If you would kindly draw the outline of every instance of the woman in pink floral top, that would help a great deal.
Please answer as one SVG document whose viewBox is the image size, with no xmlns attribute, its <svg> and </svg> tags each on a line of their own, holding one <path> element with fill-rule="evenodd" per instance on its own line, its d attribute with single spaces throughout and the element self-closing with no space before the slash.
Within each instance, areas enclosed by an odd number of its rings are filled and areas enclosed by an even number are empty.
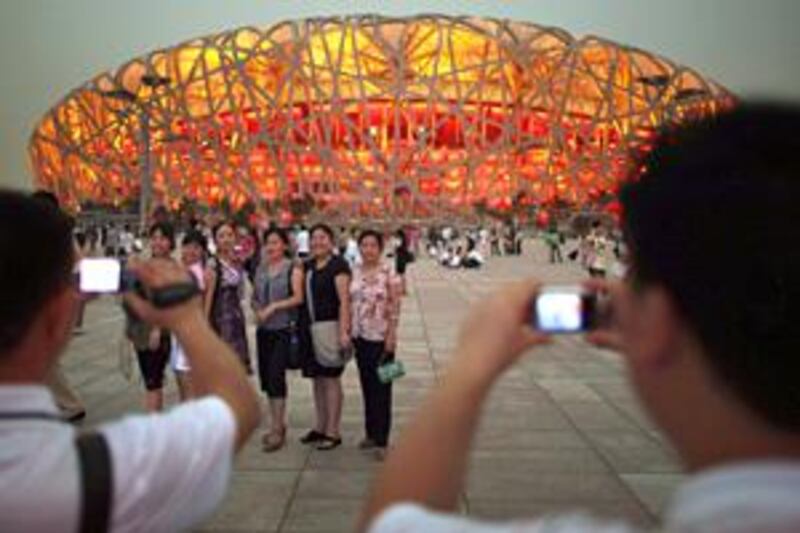
<svg viewBox="0 0 800 533">
<path fill-rule="evenodd" d="M 381 234 L 372 230 L 366 230 L 360 236 L 358 242 L 363 264 L 354 268 L 350 287 L 352 316 L 352 330 L 365 412 L 365 437 L 358 446 L 364 450 L 376 450 L 377 458 L 382 459 L 388 442 L 391 424 L 392 383 L 383 384 L 378 378 L 377 369 L 382 363 L 392 361 L 396 347 L 401 295 L 400 281 L 391 271 L 390 267 L 381 261 L 383 238 Z"/>
</svg>

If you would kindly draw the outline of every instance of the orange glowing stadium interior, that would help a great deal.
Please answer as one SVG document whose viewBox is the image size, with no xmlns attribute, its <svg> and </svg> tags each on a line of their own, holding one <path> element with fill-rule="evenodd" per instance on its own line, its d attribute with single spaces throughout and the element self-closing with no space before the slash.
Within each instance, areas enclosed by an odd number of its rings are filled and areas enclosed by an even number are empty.
<svg viewBox="0 0 800 533">
<path fill-rule="evenodd" d="M 143 179 L 151 180 L 153 201 L 174 209 L 188 199 L 211 206 L 224 201 L 234 208 L 250 202 L 269 214 L 284 210 L 291 199 L 311 198 L 317 213 L 352 218 L 424 219 L 469 214 L 479 203 L 502 212 L 516 203 L 584 205 L 614 192 L 621 181 L 632 175 L 632 156 L 648 147 L 659 126 L 714 112 L 734 104 L 734 97 L 722 87 L 689 69 L 647 52 L 594 37 L 575 38 L 563 30 L 519 22 L 439 16 L 400 18 L 364 16 L 282 22 L 266 29 L 243 28 L 189 41 L 130 61 L 113 72 L 101 74 L 70 93 L 39 121 L 31 138 L 29 154 L 39 185 L 51 190 L 75 210 L 88 203 L 115 206 L 138 197 Z"/>
</svg>

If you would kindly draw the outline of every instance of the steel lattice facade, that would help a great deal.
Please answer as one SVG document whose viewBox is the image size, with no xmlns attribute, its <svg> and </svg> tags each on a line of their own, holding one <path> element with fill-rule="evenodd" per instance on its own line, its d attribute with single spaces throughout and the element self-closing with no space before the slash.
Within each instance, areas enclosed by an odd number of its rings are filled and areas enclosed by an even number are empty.
<svg viewBox="0 0 800 533">
<path fill-rule="evenodd" d="M 246 27 L 197 39 L 135 59 L 114 71 L 100 75 L 70 93 L 39 121 L 28 147 L 38 184 L 56 192 L 65 203 L 74 207 L 86 202 L 116 205 L 138 197 L 142 175 L 151 176 L 154 201 L 176 208 L 185 198 L 212 205 L 224 201 L 235 207 L 250 201 L 271 214 L 285 211 L 291 201 L 309 200 L 322 216 L 416 218 L 433 218 L 470 213 L 478 203 L 500 211 L 520 202 L 546 205 L 552 202 L 582 205 L 615 190 L 620 181 L 631 175 L 631 154 L 647 148 L 659 126 L 727 108 L 734 102 L 729 92 L 692 70 L 653 54 L 596 37 L 575 38 L 563 30 L 521 22 L 440 16 L 401 18 L 358 16 L 282 22 L 266 29 Z"/>
</svg>

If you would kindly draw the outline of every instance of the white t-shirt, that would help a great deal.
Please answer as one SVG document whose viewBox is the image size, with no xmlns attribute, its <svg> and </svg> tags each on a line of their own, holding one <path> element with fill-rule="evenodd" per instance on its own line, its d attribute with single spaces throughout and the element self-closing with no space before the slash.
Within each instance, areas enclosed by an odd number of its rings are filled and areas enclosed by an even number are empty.
<svg viewBox="0 0 800 533">
<path fill-rule="evenodd" d="M 170 360 L 172 369 L 179 372 L 186 372 L 191 370 L 188 359 L 182 346 L 178 341 L 174 333 L 171 337 L 171 349 Z M 195 279 L 201 292 L 205 289 L 204 271 L 201 264 L 196 263 L 189 266 L 188 269 Z"/>
<path fill-rule="evenodd" d="M 296 240 L 297 252 L 301 254 L 306 254 L 310 253 L 310 233 L 306 230 L 300 230 L 297 234 L 295 240 Z"/>
<path fill-rule="evenodd" d="M 346 245 L 345 254 L 345 259 L 347 260 L 351 267 L 360 264 L 361 260 L 360 252 L 359 250 L 357 241 L 353 238 L 348 238 Z"/>
<path fill-rule="evenodd" d="M 680 532 L 749 533 L 754 532 L 787 533 L 800 531 L 800 461 L 764 462 L 744 463 L 707 471 L 689 478 L 678 490 L 664 516 L 660 531 Z M 369 531 L 373 533 L 397 533 L 415 531 L 430 533 L 577 533 L 601 532 L 630 533 L 643 530 L 621 521 L 602 520 L 580 512 L 544 516 L 540 519 L 499 522 L 480 521 L 461 516 L 433 512 L 417 505 L 399 504 L 389 508 L 374 521 Z"/>
<path fill-rule="evenodd" d="M 123 231 L 120 235 L 120 247 L 124 250 L 126 254 L 130 254 L 133 250 L 134 240 L 135 240 L 134 236 L 131 232 L 127 231 Z"/>
<path fill-rule="evenodd" d="M 131 416 L 98 427 L 109 445 L 112 464 L 113 493 L 110 532 L 171 532 L 188 530 L 208 517 L 218 506 L 226 492 L 232 468 L 236 422 L 230 407 L 218 397 L 212 396 L 182 404 L 165 413 Z M 80 517 L 81 484 L 75 443 L 76 427 L 56 420 L 0 418 L 0 531 L 35 533 L 57 531 L 69 532 L 77 530 Z M 0 386 L 0 413 L 23 412 L 59 416 L 50 391 L 41 385 L 15 386 Z"/>
</svg>

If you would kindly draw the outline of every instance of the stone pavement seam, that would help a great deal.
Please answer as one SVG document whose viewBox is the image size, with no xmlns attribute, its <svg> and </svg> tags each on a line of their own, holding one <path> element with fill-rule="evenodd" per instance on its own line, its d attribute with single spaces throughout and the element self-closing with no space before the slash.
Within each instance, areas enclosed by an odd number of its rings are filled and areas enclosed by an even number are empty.
<svg viewBox="0 0 800 533">
<path fill-rule="evenodd" d="M 311 452 L 306 455 L 305 460 L 301 468 L 298 470 L 297 475 L 285 507 L 284 507 L 283 512 L 278 524 L 276 532 L 281 533 L 286 525 L 295 501 L 302 478 L 310 462 Z"/>
<path fill-rule="evenodd" d="M 554 399 L 549 391 L 543 389 L 544 393 L 550 398 L 556 409 L 565 418 L 567 423 L 593 452 L 609 471 L 612 476 L 616 478 L 623 491 L 628 494 L 638 507 L 649 518 L 656 524 L 659 519 L 640 498 L 638 494 L 624 480 L 616 471 L 612 463 L 602 454 L 597 450 L 594 444 L 583 429 L 578 426 L 572 419 L 567 411 L 563 408 L 559 402 Z M 526 375 L 527 378 L 533 386 L 538 386 L 532 378 Z"/>
</svg>

